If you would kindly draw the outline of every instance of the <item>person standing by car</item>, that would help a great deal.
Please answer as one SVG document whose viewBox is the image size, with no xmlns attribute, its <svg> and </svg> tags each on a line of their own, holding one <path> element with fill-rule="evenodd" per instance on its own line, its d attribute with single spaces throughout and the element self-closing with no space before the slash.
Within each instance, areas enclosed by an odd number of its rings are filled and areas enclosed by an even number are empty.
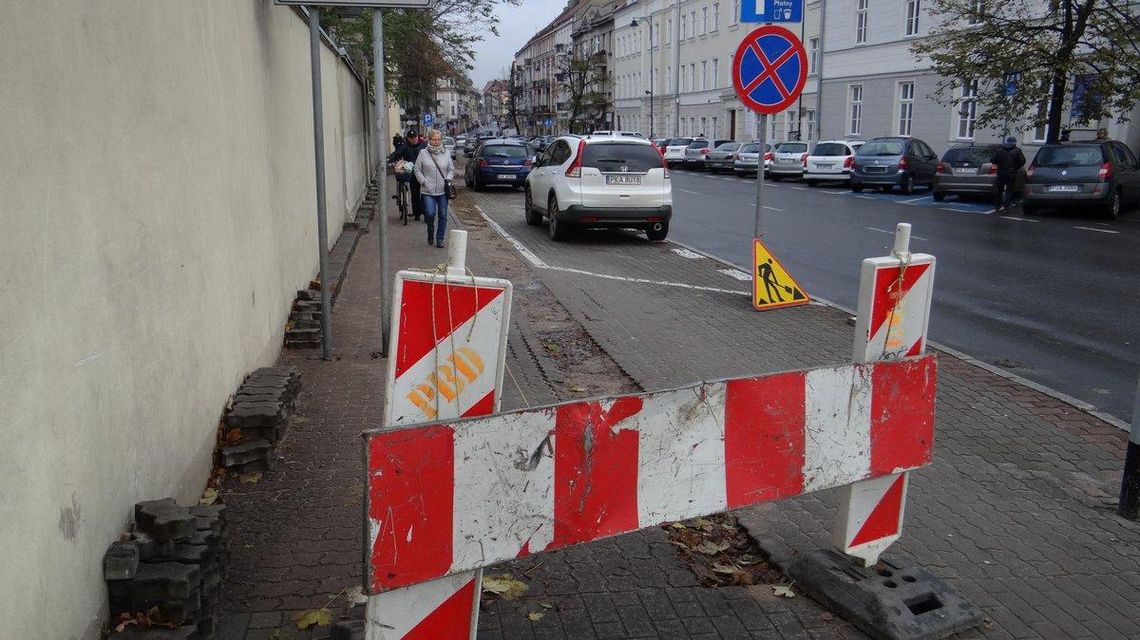
<svg viewBox="0 0 1140 640">
<path fill-rule="evenodd" d="M 423 147 L 417 144 L 417 135 L 415 130 L 408 130 L 405 139 L 388 158 L 388 163 L 403 161 L 407 169 L 403 172 L 396 172 L 396 180 L 409 183 L 414 220 L 419 220 L 423 212 L 423 207 L 419 183 L 415 176 L 410 173 L 420 151 Z"/>
<path fill-rule="evenodd" d="M 415 165 L 415 175 L 420 184 L 427 227 L 427 235 L 428 245 L 432 244 L 434 231 L 434 244 L 438 247 L 443 248 L 447 224 L 448 208 L 448 185 L 454 177 L 454 165 L 442 142 L 442 133 L 434 128 L 429 134 L 427 147 L 419 151 Z"/>
<path fill-rule="evenodd" d="M 992 153 L 989 162 L 995 166 L 997 170 L 995 186 L 995 207 L 998 212 L 1008 212 L 1013 195 L 1013 187 L 1018 171 L 1026 162 L 1025 156 L 1017 146 L 1016 137 L 1010 136 Z"/>
</svg>

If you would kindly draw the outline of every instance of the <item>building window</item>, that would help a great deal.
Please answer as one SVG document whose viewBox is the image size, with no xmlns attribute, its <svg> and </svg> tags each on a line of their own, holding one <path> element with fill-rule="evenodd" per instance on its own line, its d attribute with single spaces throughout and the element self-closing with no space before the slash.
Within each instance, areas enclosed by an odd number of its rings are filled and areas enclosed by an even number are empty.
<svg viewBox="0 0 1140 640">
<path fill-rule="evenodd" d="M 696 67 L 695 63 L 691 63 L 690 66 L 689 80 L 689 84 L 690 90 L 695 91 L 696 89 Z"/>
<path fill-rule="evenodd" d="M 717 31 L 719 27 L 719 2 L 713 4 L 713 20 L 712 24 L 711 31 Z"/>
<path fill-rule="evenodd" d="M 701 66 L 701 89 L 704 90 L 709 88 L 708 71 L 708 61 L 702 61 Z"/>
<path fill-rule="evenodd" d="M 700 35 L 704 35 L 708 28 L 708 7 L 703 7 L 701 11 L 701 22 Z"/>
<path fill-rule="evenodd" d="M 976 80 L 970 80 L 963 83 L 959 101 L 957 107 L 958 122 L 957 135 L 958 139 L 973 139 L 976 117 L 978 84 Z"/>
<path fill-rule="evenodd" d="M 848 134 L 853 135 L 861 135 L 861 121 L 862 109 L 863 89 L 862 85 L 851 85 L 849 91 L 849 113 L 850 113 Z"/>
<path fill-rule="evenodd" d="M 907 0 L 907 15 L 906 20 L 905 35 L 910 36 L 917 35 L 919 26 L 920 0 Z"/>
<path fill-rule="evenodd" d="M 712 86 L 715 88 L 719 86 L 719 59 L 715 57 L 712 61 Z"/>
<path fill-rule="evenodd" d="M 907 136 L 911 135 L 914 101 L 914 82 L 903 82 L 899 84 L 899 113 L 897 129 L 898 136 Z"/>
<path fill-rule="evenodd" d="M 1042 101 L 1038 103 L 1036 110 L 1035 125 L 1033 132 L 1033 142 L 1043 142 L 1047 140 L 1048 132 L 1048 109 L 1051 96 L 1047 95 Z"/>
<path fill-rule="evenodd" d="M 674 76 L 673 71 L 671 65 L 666 67 L 667 75 L 666 81 L 667 85 L 666 89 L 667 93 L 673 93 L 675 89 L 673 85 L 674 80 Z"/>
<path fill-rule="evenodd" d="M 681 15 L 681 33 L 680 37 L 683 40 L 688 38 L 688 17 L 685 15 Z"/>
<path fill-rule="evenodd" d="M 809 66 L 809 74 L 814 75 L 818 73 L 819 37 L 815 37 L 813 38 L 809 38 L 808 44 Z"/>
<path fill-rule="evenodd" d="M 733 10 L 731 16 L 731 20 L 730 25 L 734 25 L 738 24 L 740 15 L 740 0 L 734 0 L 733 5 Z"/>
<path fill-rule="evenodd" d="M 712 128 L 712 134 L 711 134 L 714 139 L 720 136 L 718 125 L 718 117 L 713 116 L 711 120 Z"/>
<path fill-rule="evenodd" d="M 815 125 L 815 110 L 805 110 L 803 114 L 806 126 L 806 136 L 805 140 L 811 140 L 816 138 Z"/>
<path fill-rule="evenodd" d="M 856 24 L 855 41 L 856 44 L 866 44 L 868 22 L 869 0 L 857 0 Z"/>
<path fill-rule="evenodd" d="M 688 37 L 696 37 L 697 16 L 695 9 L 689 13 L 689 22 L 691 29 Z"/>
<path fill-rule="evenodd" d="M 665 40 L 666 44 L 671 43 L 671 39 L 673 30 L 673 22 L 671 18 L 667 20 L 667 29 L 665 35 Z"/>
</svg>

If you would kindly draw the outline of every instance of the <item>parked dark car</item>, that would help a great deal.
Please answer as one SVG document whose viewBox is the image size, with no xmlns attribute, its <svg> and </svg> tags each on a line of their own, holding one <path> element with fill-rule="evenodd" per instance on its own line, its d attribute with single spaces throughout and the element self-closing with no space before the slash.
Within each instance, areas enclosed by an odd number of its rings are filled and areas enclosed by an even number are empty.
<svg viewBox="0 0 1140 640">
<path fill-rule="evenodd" d="M 734 168 L 735 154 L 742 144 L 734 141 L 728 141 L 721 144 L 705 155 L 705 168 L 712 173 L 717 173 L 721 171 L 731 172 Z"/>
<path fill-rule="evenodd" d="M 860 192 L 867 187 L 877 187 L 886 193 L 897 185 L 903 193 L 911 193 L 917 185 L 932 186 L 939 158 L 928 144 L 917 138 L 903 137 L 880 137 L 871 139 L 858 149 L 855 155 L 850 182 L 851 191 Z"/>
<path fill-rule="evenodd" d="M 941 202 L 947 195 L 970 196 L 984 196 L 992 200 L 996 197 L 997 167 L 989 162 L 1000 144 L 988 144 L 959 146 L 948 149 L 937 166 L 932 190 L 933 200 Z M 1025 167 L 1019 167 L 1012 188 L 1014 194 L 1020 194 L 1024 183 Z"/>
<path fill-rule="evenodd" d="M 1140 165 L 1135 154 L 1124 144 L 1118 141 L 1088 142 L 1046 145 L 1040 148 L 1027 170 L 1023 193 L 1023 210 L 1026 215 L 1034 215 L 1044 209 L 1062 207 L 1094 207 L 1100 209 L 1110 218 L 1116 218 L 1123 209 L 1140 203 Z"/>
<path fill-rule="evenodd" d="M 496 185 L 501 186 L 522 187 L 532 167 L 532 160 L 534 153 L 530 146 L 522 141 L 514 139 L 489 139 L 482 142 L 465 166 L 465 185 L 477 191 L 487 186 Z"/>
</svg>

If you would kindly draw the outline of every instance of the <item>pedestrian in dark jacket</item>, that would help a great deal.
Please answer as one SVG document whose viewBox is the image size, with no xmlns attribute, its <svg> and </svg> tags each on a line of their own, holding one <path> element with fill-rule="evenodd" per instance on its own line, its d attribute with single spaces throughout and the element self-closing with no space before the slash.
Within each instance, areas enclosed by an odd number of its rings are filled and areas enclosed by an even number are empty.
<svg viewBox="0 0 1140 640">
<path fill-rule="evenodd" d="M 995 166 L 997 171 L 995 188 L 995 206 L 998 212 L 1008 212 L 1012 197 L 1017 174 L 1026 161 L 1024 154 L 1017 146 L 1017 141 L 1015 137 L 1010 136 L 994 151 L 989 160 L 991 164 Z"/>
<path fill-rule="evenodd" d="M 388 163 L 397 162 L 401 160 L 405 162 L 405 172 L 396 174 L 396 180 L 409 183 L 413 214 L 414 219 L 419 220 L 423 214 L 423 204 L 420 192 L 420 184 L 414 175 L 414 164 L 423 146 L 417 143 L 417 133 L 413 130 L 409 130 L 405 139 L 388 158 Z"/>
</svg>

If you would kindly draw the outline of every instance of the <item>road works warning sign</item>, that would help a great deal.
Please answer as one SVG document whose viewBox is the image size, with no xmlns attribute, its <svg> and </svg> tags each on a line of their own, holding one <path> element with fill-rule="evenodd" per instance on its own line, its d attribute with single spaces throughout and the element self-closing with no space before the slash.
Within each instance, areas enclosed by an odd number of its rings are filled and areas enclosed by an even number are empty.
<svg viewBox="0 0 1140 640">
<path fill-rule="evenodd" d="M 754 286 L 753 293 L 753 304 L 756 309 L 762 311 L 810 303 L 810 298 L 764 244 L 759 239 L 754 239 L 753 246 L 754 257 L 752 274 Z"/>
</svg>

